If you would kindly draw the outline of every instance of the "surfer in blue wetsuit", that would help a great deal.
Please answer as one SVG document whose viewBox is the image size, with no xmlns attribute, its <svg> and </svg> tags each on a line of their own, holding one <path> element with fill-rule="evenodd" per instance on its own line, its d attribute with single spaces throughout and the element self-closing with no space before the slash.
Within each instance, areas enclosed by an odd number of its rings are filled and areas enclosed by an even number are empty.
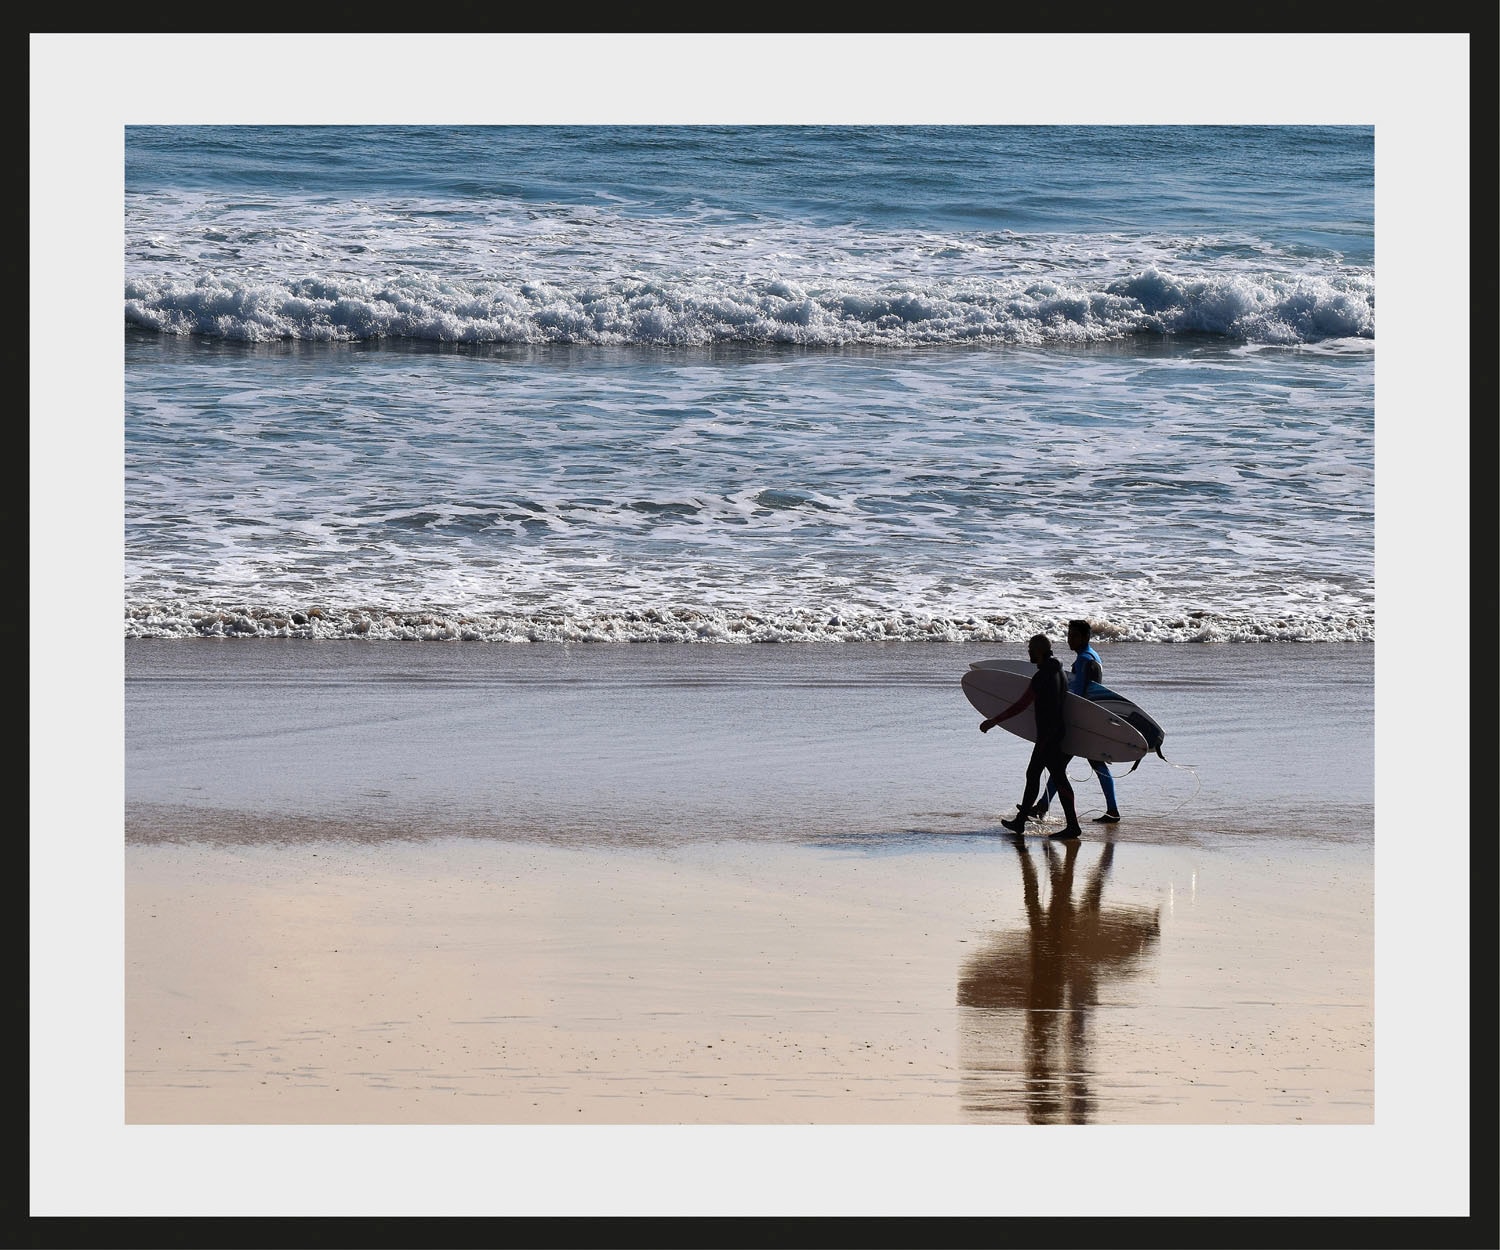
<svg viewBox="0 0 1500 1250">
<path fill-rule="evenodd" d="M 1022 832 L 1040 788 L 1043 769 L 1047 771 L 1061 801 L 1067 820 L 1066 828 L 1049 836 L 1060 839 L 1077 838 L 1082 832 L 1076 817 L 1073 790 L 1066 773 L 1068 758 L 1063 752 L 1064 722 L 1064 701 L 1067 688 L 1067 679 L 1058 660 L 1053 656 L 1050 641 L 1043 633 L 1029 639 L 1028 655 L 1037 669 L 1024 693 L 1006 711 L 981 722 L 980 731 L 985 732 L 1029 707 L 1035 705 L 1036 740 L 1027 769 L 1022 802 L 1015 817 L 1000 822 L 1006 829 L 1018 834 Z"/>
<path fill-rule="evenodd" d="M 1069 620 L 1067 638 L 1069 647 L 1076 653 L 1069 679 L 1069 691 L 1081 697 L 1087 697 L 1090 683 L 1102 683 L 1102 664 L 1098 655 L 1091 645 L 1091 627 L 1088 620 Z M 1105 814 L 1095 818 L 1095 823 L 1116 823 L 1120 820 L 1113 777 L 1107 761 L 1090 759 L 1089 763 L 1099 780 L 1106 805 Z M 1040 816 L 1044 814 L 1057 789 L 1055 781 L 1050 776 L 1046 791 L 1034 814 Z"/>
</svg>

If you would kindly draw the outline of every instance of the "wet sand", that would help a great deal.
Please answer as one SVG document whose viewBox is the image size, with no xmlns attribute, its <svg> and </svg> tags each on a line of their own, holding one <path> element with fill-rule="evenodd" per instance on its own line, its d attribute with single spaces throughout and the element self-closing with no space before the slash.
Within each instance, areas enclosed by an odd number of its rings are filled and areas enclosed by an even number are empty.
<svg viewBox="0 0 1500 1250">
<path fill-rule="evenodd" d="M 1124 646 L 1103 651 L 1109 680 L 1168 725 L 1166 752 L 1118 781 L 1125 821 L 1098 827 L 1099 787 L 1075 761 L 1084 840 L 1013 839 L 997 826 L 1018 800 L 1027 744 L 978 730 L 956 684 L 973 648 L 517 648 L 223 643 L 126 646 L 123 1105 L 131 1157 L 195 1171 L 199 1135 L 277 1132 L 279 1192 L 292 1209 L 322 1213 L 329 1195 L 353 1193 L 360 1213 L 411 1212 L 412 1185 L 389 1187 L 394 1156 L 441 1213 L 831 1213 L 1053 1214 L 1058 1201 L 1112 1213 L 1287 1209 L 1339 1215 L 1411 1208 L 1377 1185 L 1392 1139 L 1432 1108 L 1377 1074 L 1376 991 L 1411 968 L 1408 949 L 1376 946 L 1372 650 L 1368 648 Z M 474 1131 L 530 1182 L 454 1192 L 453 1136 Z M 218 1215 L 244 1184 L 212 1174 L 171 1201 Z M 1099 1180 L 1084 1200 L 1049 1166 L 1060 1152 Z M 324 1157 L 337 1142 L 337 1183 L 317 1187 L 294 1168 Z M 1387 1075 L 1410 1056 L 1405 1038 L 1381 1034 Z M 1274 1175 L 1273 1194 L 1244 1190 L 1245 1167 Z M 1442 1207 L 1443 1155 L 1429 1152 L 1434 1210 Z M 1032 1125 L 1067 1126 L 1068 1144 L 1026 1133 Z M 553 1175 L 561 1156 L 587 1193 Z M 994 1179 L 1025 1167 L 1025 1186 Z"/>
<path fill-rule="evenodd" d="M 1017 841 L 997 824 L 1019 799 L 1029 744 L 1009 734 L 982 735 L 956 680 L 979 653 L 970 647 L 497 647 L 169 642 L 126 646 L 126 1120 L 141 1123 L 1027 1124 L 1369 1124 L 1374 1116 L 1371 649 L 1323 647 L 1321 697 L 1276 676 L 1310 660 L 1308 647 L 1105 647 L 1108 676 L 1170 728 L 1162 755 L 1116 771 L 1124 822 L 1089 826 L 1087 842 L 1052 842 L 1057 819 Z M 1080 815 L 1102 812 L 1098 783 L 1076 761 Z"/>
<path fill-rule="evenodd" d="M 446 839 L 363 848 L 338 842 L 282 848 L 142 847 L 128 856 L 126 1117 L 136 1123 L 885 1124 L 1370 1124 L 1375 1111 L 1370 864 L 1346 852 L 1262 845 L 1251 855 L 1090 839 L 1086 841 L 892 838 L 841 848 L 742 843 L 701 848 L 570 849 L 485 840 Z"/>
</svg>

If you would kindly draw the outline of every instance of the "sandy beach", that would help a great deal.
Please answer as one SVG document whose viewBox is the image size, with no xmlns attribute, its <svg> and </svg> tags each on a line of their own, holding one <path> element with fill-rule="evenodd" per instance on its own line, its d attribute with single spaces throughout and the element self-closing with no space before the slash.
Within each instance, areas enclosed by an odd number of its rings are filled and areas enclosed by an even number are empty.
<svg viewBox="0 0 1500 1250">
<path fill-rule="evenodd" d="M 1295 892 L 1284 843 L 1244 855 L 1096 840 L 1059 845 L 997 837 L 954 848 L 895 838 L 861 850 L 753 844 L 603 851 L 456 839 L 355 848 L 341 842 L 267 848 L 133 847 L 127 861 L 127 1119 L 139 1123 L 893 1124 L 1370 1124 L 1374 1113 L 1370 868 L 1346 852 L 1299 854 Z"/>
<path fill-rule="evenodd" d="M 1114 678 L 1172 727 L 1164 751 L 1118 781 L 1127 819 L 1074 842 L 1011 838 L 996 822 L 1018 802 L 1028 744 L 981 734 L 955 685 L 972 647 L 870 647 L 833 660 L 818 649 L 167 645 L 127 647 L 126 1117 L 131 1123 L 840 1124 L 1370 1124 L 1374 1115 L 1372 751 L 1369 648 L 1327 649 L 1334 697 L 1315 703 L 1322 724 L 1244 691 L 1309 649 L 1117 647 L 1107 657 Z M 1075 770 L 1083 820 L 1102 810 L 1097 786 L 1080 761 Z"/>
</svg>

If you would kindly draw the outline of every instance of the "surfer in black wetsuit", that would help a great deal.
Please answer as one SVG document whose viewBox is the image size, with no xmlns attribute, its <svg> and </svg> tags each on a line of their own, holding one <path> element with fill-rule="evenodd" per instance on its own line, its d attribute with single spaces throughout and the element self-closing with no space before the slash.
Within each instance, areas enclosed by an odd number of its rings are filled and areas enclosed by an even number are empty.
<svg viewBox="0 0 1500 1250">
<path fill-rule="evenodd" d="M 1031 637 L 1028 646 L 1029 659 L 1038 667 L 1025 693 L 1003 713 L 980 722 L 980 730 L 985 732 L 1034 704 L 1037 730 L 1035 744 L 1027 769 L 1022 802 L 1015 818 L 1000 821 L 1003 827 L 1020 834 L 1030 816 L 1041 785 L 1041 774 L 1045 768 L 1054 783 L 1066 817 L 1066 828 L 1049 836 L 1059 839 L 1078 838 L 1082 833 L 1076 814 L 1073 790 L 1067 776 L 1068 757 L 1063 753 L 1064 717 L 1064 699 L 1067 689 L 1067 678 L 1058 660 L 1053 656 L 1050 641 L 1044 633 Z"/>
</svg>

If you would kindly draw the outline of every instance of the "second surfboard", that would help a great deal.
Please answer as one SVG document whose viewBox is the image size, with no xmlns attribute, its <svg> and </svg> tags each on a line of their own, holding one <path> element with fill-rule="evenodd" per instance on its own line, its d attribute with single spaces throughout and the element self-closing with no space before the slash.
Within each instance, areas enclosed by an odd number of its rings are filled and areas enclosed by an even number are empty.
<svg viewBox="0 0 1500 1250">
<path fill-rule="evenodd" d="M 1094 703 L 1070 692 L 1065 697 L 1065 734 L 1063 746 L 1065 754 L 1114 763 L 1138 761 L 1150 750 L 1144 736 L 1135 728 L 1100 704 Z M 1021 672 L 987 667 L 967 670 L 960 681 L 970 704 L 987 719 L 1003 712 L 1022 696 L 1030 682 L 1030 675 Z M 1001 723 L 999 727 L 1033 743 L 1036 738 L 1034 710 L 1028 707 L 1025 711 Z"/>
</svg>

